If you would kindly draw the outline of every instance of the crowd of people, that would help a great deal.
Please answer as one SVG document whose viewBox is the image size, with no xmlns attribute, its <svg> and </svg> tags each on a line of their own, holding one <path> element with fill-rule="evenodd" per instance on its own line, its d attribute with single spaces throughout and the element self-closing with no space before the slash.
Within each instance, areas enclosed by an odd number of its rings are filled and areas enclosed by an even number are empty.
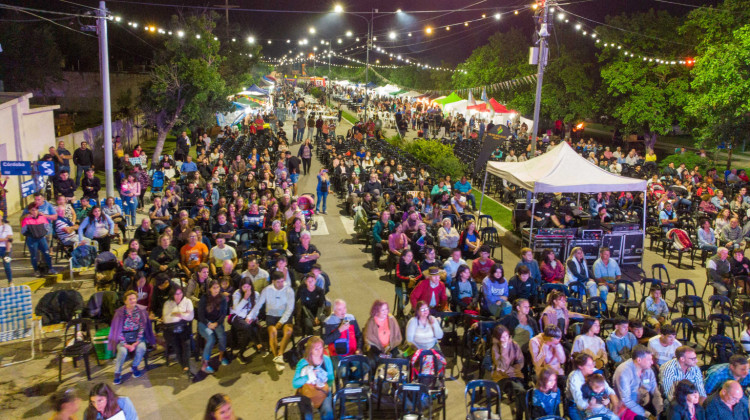
<svg viewBox="0 0 750 420">
<path fill-rule="evenodd" d="M 672 312 L 662 297 L 663 284 L 654 284 L 637 315 L 621 309 L 614 320 L 581 307 L 568 308 L 571 295 L 608 302 L 624 276 L 606 247 L 591 268 L 576 247 L 564 263 L 550 250 L 537 257 L 530 248 L 520 249 L 521 261 L 507 273 L 480 225 L 470 178 L 453 179 L 397 151 L 374 135 L 374 122 L 356 124 L 344 136 L 310 123 L 310 118 L 329 116 L 334 111 L 299 108 L 291 143 L 286 138 L 282 121 L 270 116 L 241 130 L 227 127 L 215 138 L 201 131 L 192 142 L 183 131 L 174 156 L 165 156 L 150 172 L 123 160 L 117 197 L 109 197 L 101 207 L 91 168 L 84 165 L 74 182 L 63 168 L 55 182 L 56 206 L 37 195 L 21 221 L 35 272 L 44 264 L 51 271 L 48 236 L 74 248 L 96 244 L 99 252 L 109 252 L 112 239 L 132 233 L 116 280 L 109 285 L 123 301 L 111 320 L 107 347 L 115 353 L 114 386 L 128 379 L 123 369 L 130 354 L 133 379 L 147 373 L 141 367 L 144 357 L 160 342 L 168 359 L 173 353 L 185 373 L 197 374 L 190 364 L 192 346 L 198 347 L 202 376 L 233 363 L 245 364 L 255 357 L 270 358 L 277 372 L 291 362 L 295 370 L 291 388 L 308 399 L 324 420 L 334 419 L 335 382 L 343 377 L 339 362 L 353 355 L 364 355 L 371 373 L 395 359 L 406 359 L 418 371 L 412 378 L 443 375 L 449 346 L 447 320 L 457 315 L 465 351 L 482 347 L 481 353 L 463 356 L 477 359 L 506 395 L 511 395 L 515 419 L 564 414 L 575 420 L 597 415 L 615 419 L 697 419 L 726 415 L 736 419 L 750 419 L 743 387 L 750 385 L 747 358 L 738 354 L 712 361 L 704 373 L 697 365 L 698 347 L 676 339 L 677 332 L 669 322 Z M 337 282 L 329 277 L 319 259 L 323 253 L 312 242 L 316 213 L 326 214 L 328 193 L 336 193 L 372 252 L 372 269 L 383 269 L 396 286 L 395 308 L 382 298 L 373 301 L 367 320 L 359 320 L 348 311 L 346 300 L 326 297 Z M 684 220 L 671 215 L 671 206 L 693 210 L 692 195 L 677 195 L 671 187 L 721 183 L 712 175 L 680 168 L 656 175 L 647 199 L 657 198 L 661 227 Z M 135 417 L 132 403 L 104 383 L 92 388 L 86 418 Z M 586 211 L 604 220 L 612 207 L 634 212 L 640 198 L 607 193 L 593 198 Z M 709 273 L 717 278 L 716 292 L 732 291 L 734 275 L 724 248 L 718 248 L 717 257 L 708 262 Z M 210 397 L 204 418 L 234 418 L 229 397 L 219 393 Z M 74 393 L 62 392 L 50 398 L 58 418 L 70 418 L 80 404 Z M 571 224 L 569 212 L 556 213 L 548 199 L 533 216 L 541 223 Z M 316 176 L 315 193 L 298 190 L 301 176 Z M 290 85 L 281 84 L 282 98 L 304 102 Z M 316 175 L 309 169 L 315 155 L 324 166 Z M 0 230 L 0 248 L 10 246 L 9 235 Z M 738 246 L 743 235 L 718 244 Z M 152 180 L 163 177 L 163 186 L 154 191 Z M 295 154 L 288 147 L 295 140 L 302 143 Z M 143 203 L 150 188 L 152 206 Z M 586 153 L 590 143 L 575 145 Z M 137 224 L 138 208 L 146 216 Z M 736 218 L 725 225 L 736 230 Z M 80 188 L 83 200 L 74 198 Z"/>
</svg>

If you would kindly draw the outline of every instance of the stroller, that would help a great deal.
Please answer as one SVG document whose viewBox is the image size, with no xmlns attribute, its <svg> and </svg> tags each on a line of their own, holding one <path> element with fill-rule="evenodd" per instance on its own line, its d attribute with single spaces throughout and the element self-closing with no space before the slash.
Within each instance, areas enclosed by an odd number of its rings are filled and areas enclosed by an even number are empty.
<svg viewBox="0 0 750 420">
<path fill-rule="evenodd" d="M 314 195 L 308 193 L 300 195 L 297 200 L 299 207 L 304 217 L 306 229 L 310 231 L 317 229 L 317 222 L 313 221 L 312 219 L 315 213 L 315 199 Z"/>
<path fill-rule="evenodd" d="M 164 185 L 164 172 L 161 170 L 155 170 L 151 176 L 152 177 L 151 188 L 151 192 L 150 199 L 152 203 L 155 195 L 163 193 Z"/>
<path fill-rule="evenodd" d="M 112 288 L 113 286 L 118 287 L 114 284 L 118 273 L 123 270 L 120 263 L 117 258 L 112 252 L 107 251 L 99 254 L 95 260 L 95 274 L 94 283 L 97 290 L 102 290 L 106 288 Z"/>
</svg>

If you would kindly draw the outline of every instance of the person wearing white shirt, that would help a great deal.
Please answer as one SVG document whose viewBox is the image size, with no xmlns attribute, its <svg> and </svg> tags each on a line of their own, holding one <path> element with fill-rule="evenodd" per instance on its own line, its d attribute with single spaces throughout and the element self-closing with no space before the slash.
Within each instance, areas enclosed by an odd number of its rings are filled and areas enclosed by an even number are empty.
<svg viewBox="0 0 750 420">
<path fill-rule="evenodd" d="M 185 298 L 185 294 L 183 288 L 179 286 L 173 286 L 168 300 L 164 303 L 162 315 L 162 321 L 165 327 L 164 334 L 167 343 L 176 353 L 184 372 L 189 370 L 189 360 L 191 353 L 190 339 L 192 332 L 192 322 L 194 318 L 194 307 L 191 299 Z"/>
<path fill-rule="evenodd" d="M 681 346 L 681 343 L 675 339 L 676 333 L 675 329 L 670 325 L 668 324 L 661 327 L 661 334 L 653 337 L 648 342 L 648 349 L 654 353 L 657 365 L 660 366 L 665 363 L 674 358 L 676 349 Z"/>
<path fill-rule="evenodd" d="M 254 290 L 259 293 L 269 284 L 270 274 L 259 266 L 256 256 L 250 256 L 247 261 L 247 269 L 241 273 L 241 278 L 249 278 L 253 282 Z"/>
<path fill-rule="evenodd" d="M 243 277 L 240 288 L 235 291 L 232 296 L 233 304 L 230 313 L 232 317 L 231 323 L 232 329 L 237 335 L 237 355 L 238 359 L 242 364 L 246 364 L 249 360 L 244 354 L 247 347 L 251 339 L 255 341 L 257 352 L 262 352 L 262 344 L 257 321 L 250 317 L 251 311 L 259 300 L 259 294 L 254 288 L 252 279 L 248 277 Z"/>
</svg>

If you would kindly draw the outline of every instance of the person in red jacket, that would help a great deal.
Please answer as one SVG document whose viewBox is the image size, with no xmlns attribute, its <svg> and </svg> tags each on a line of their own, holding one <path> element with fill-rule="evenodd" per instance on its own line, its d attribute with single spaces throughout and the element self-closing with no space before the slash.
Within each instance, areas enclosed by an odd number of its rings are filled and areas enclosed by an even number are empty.
<svg viewBox="0 0 750 420">
<path fill-rule="evenodd" d="M 550 249 L 545 249 L 542 253 L 542 263 L 540 267 L 543 282 L 548 283 L 562 283 L 565 276 L 565 268 L 561 261 L 557 259 L 554 252 Z"/>
<path fill-rule="evenodd" d="M 437 267 L 430 267 L 427 278 L 419 283 L 412 292 L 410 296 L 410 301 L 412 308 L 416 308 L 417 302 L 422 301 L 426 302 L 430 308 L 430 312 L 434 314 L 444 310 L 447 305 L 446 285 L 440 279 L 440 269 Z"/>
</svg>

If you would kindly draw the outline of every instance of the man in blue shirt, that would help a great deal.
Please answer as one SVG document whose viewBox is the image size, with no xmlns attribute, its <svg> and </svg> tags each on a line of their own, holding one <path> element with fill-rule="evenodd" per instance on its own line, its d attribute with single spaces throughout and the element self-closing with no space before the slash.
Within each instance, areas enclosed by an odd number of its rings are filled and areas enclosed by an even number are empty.
<svg viewBox="0 0 750 420">
<path fill-rule="evenodd" d="M 707 419 L 740 420 L 746 420 L 750 419 L 747 400 L 744 396 L 743 390 L 741 386 L 737 381 L 729 380 L 723 385 L 719 391 L 712 394 L 705 402 L 705 413 Z"/>
<path fill-rule="evenodd" d="M 734 355 L 729 358 L 729 363 L 718 364 L 713 366 L 706 371 L 705 388 L 707 393 L 710 394 L 718 390 L 726 382 L 731 380 L 739 382 L 743 388 L 750 386 L 750 376 L 748 375 L 750 368 L 750 364 L 745 356 L 739 355 Z"/>
<path fill-rule="evenodd" d="M 192 161 L 192 157 L 191 156 L 187 156 L 186 160 L 181 166 L 180 171 L 183 175 L 184 176 L 192 172 L 197 172 L 198 170 L 197 165 Z"/>
<path fill-rule="evenodd" d="M 674 211 L 670 202 L 666 202 L 663 209 L 659 215 L 659 219 L 663 232 L 667 232 L 671 229 L 675 227 L 678 220 L 676 213 Z"/>
<path fill-rule="evenodd" d="M 476 206 L 475 197 L 471 193 L 472 187 L 470 182 L 468 181 L 466 176 L 462 176 L 461 179 L 454 184 L 454 191 L 457 191 L 464 195 L 471 204 L 472 205 L 472 209 L 476 210 Z"/>
<path fill-rule="evenodd" d="M 610 258 L 610 249 L 606 247 L 602 247 L 600 250 L 600 258 L 595 261 L 593 267 L 594 277 L 595 281 L 599 288 L 600 297 L 606 302 L 608 292 L 615 289 L 613 286 L 616 281 L 621 279 L 621 271 L 617 262 Z"/>
</svg>

